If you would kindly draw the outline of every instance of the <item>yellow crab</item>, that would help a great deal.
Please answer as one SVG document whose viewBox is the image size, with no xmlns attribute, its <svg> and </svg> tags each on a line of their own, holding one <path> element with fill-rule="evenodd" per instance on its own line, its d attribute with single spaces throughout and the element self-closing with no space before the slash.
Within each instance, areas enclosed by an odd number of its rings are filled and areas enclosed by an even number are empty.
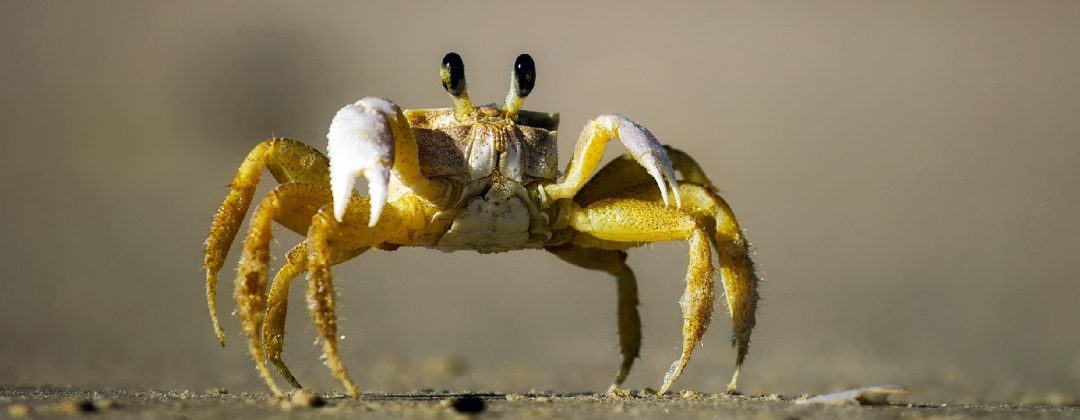
<svg viewBox="0 0 1080 420">
<path fill-rule="evenodd" d="M 447 250 L 474 250 L 485 253 L 524 249 L 544 249 L 574 265 L 611 274 L 617 279 L 619 332 L 622 361 L 611 389 L 618 390 L 639 353 L 641 337 L 635 276 L 625 262 L 627 249 L 657 241 L 686 240 L 690 250 L 685 292 L 680 301 L 684 316 L 682 351 L 665 376 L 659 392 L 664 394 L 680 375 L 710 321 L 715 296 L 712 254 L 716 251 L 734 332 L 736 367 L 727 391 L 734 392 L 755 322 L 758 282 L 747 242 L 731 210 L 693 159 L 677 149 L 664 146 L 643 126 L 621 115 L 602 115 L 586 124 L 562 180 L 557 180 L 557 114 L 521 110 L 523 101 L 535 84 L 535 64 L 528 54 L 519 55 L 514 64 L 510 91 L 503 105 L 474 106 L 467 95 L 463 63 L 455 52 L 445 55 L 440 72 L 444 88 L 453 98 L 455 107 L 404 111 L 387 99 L 368 97 L 342 108 L 333 119 L 328 132 L 328 156 L 299 141 L 274 137 L 257 145 L 242 163 L 214 219 L 205 247 L 207 301 L 217 338 L 225 345 L 215 306 L 217 276 L 248 209 L 264 167 L 280 182 L 255 208 L 244 243 L 234 293 L 248 347 L 262 377 L 276 396 L 284 395 L 266 366 L 267 358 L 294 388 L 301 387 L 281 359 L 289 285 L 296 276 L 308 271 L 307 304 L 322 341 L 326 364 L 354 398 L 361 395 L 339 357 L 336 330 L 336 298 L 329 268 L 374 248 L 392 250 L 404 245 Z M 307 237 L 290 251 L 267 292 L 267 274 L 273 221 Z M 597 170 L 608 140 L 619 139 L 630 152 Z M 368 196 L 359 195 L 353 186 L 360 175 L 368 181 Z"/>
</svg>

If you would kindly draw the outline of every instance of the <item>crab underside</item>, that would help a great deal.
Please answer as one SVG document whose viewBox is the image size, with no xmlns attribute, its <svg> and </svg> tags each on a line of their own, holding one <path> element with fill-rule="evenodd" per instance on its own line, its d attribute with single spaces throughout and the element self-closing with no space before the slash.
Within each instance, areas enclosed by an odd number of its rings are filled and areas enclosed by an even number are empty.
<svg viewBox="0 0 1080 420">
<path fill-rule="evenodd" d="M 444 86 L 456 101 L 453 108 L 401 111 L 396 104 L 382 98 L 367 98 L 343 108 L 334 118 L 328 135 L 328 156 L 301 142 L 282 138 L 265 139 L 248 154 L 230 185 L 230 190 L 215 216 L 205 247 L 208 304 L 217 338 L 225 344 L 216 309 L 216 278 L 249 208 L 263 170 L 267 168 L 279 184 L 256 205 L 243 246 L 234 295 L 247 344 L 263 379 L 276 395 L 284 395 L 267 368 L 267 359 L 294 388 L 301 387 L 282 360 L 289 285 L 299 274 L 307 272 L 307 302 L 318 331 L 327 365 L 352 396 L 359 397 L 359 389 L 349 377 L 338 353 L 336 301 L 330 268 L 374 248 L 392 250 L 402 246 L 498 252 L 520 249 L 545 249 L 570 264 L 611 274 L 617 280 L 619 337 L 622 360 L 611 389 L 619 389 L 639 353 L 641 338 L 636 279 L 626 262 L 626 250 L 651 242 L 681 240 L 689 245 L 689 265 L 681 305 L 684 313 L 682 351 L 665 376 L 659 392 L 664 394 L 681 374 L 710 322 L 715 297 L 713 275 L 719 271 L 734 329 L 732 341 L 736 349 L 736 369 L 727 391 L 734 392 L 755 322 L 758 282 L 749 246 L 731 210 L 699 166 L 688 154 L 661 144 L 645 127 L 623 116 L 603 115 L 586 124 L 562 180 L 556 180 L 556 115 L 520 110 L 524 98 L 531 91 L 536 72 L 530 57 L 522 55 L 515 64 L 510 95 L 503 106 L 473 106 L 467 96 L 461 59 L 452 53 L 445 56 L 441 73 Z M 267 290 L 273 222 L 307 237 L 290 250 Z M 607 142 L 618 138 L 630 151 L 597 171 Z M 362 196 L 352 188 L 360 175 L 368 180 L 368 196 Z"/>
</svg>

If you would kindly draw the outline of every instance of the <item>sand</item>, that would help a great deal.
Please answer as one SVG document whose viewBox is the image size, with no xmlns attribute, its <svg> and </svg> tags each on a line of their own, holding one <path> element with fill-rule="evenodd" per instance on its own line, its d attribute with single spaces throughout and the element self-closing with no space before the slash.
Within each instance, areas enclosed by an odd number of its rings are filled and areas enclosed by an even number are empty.
<svg viewBox="0 0 1080 420">
<path fill-rule="evenodd" d="M 320 395 L 306 398 L 276 399 L 267 394 L 233 393 L 221 389 L 206 391 L 100 390 L 53 387 L 0 387 L 0 412 L 12 418 L 27 417 L 33 418 L 92 415 L 96 418 L 305 418 L 309 417 L 328 418 L 442 418 L 474 415 L 495 418 L 547 417 L 610 418 L 640 417 L 651 418 L 920 418 L 938 417 L 961 418 L 1074 418 L 1080 415 L 1080 406 L 989 404 L 922 404 L 915 402 L 900 402 L 870 406 L 796 405 L 792 396 L 733 396 L 685 391 L 677 395 L 655 396 L 649 391 L 631 391 L 629 396 L 613 397 L 596 393 L 563 394 L 542 392 L 518 394 L 477 391 L 422 391 L 407 393 L 367 393 L 358 401 L 339 394 Z"/>
</svg>

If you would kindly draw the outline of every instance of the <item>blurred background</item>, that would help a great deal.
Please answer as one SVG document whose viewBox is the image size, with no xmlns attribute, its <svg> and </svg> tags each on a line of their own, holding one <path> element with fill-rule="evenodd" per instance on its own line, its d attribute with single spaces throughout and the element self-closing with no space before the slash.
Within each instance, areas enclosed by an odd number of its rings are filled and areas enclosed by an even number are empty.
<svg viewBox="0 0 1080 420">
<path fill-rule="evenodd" d="M 923 401 L 1080 399 L 1080 188 L 1080 3 L 1067 1 L 768 2 L 764 3 L 491 2 L 36 2 L 4 1 L 0 3 L 0 177 L 0 236 L 0 383 L 266 392 L 243 346 L 230 295 L 236 248 L 223 274 L 219 302 L 230 342 L 223 350 L 214 339 L 204 301 L 201 245 L 240 160 L 263 137 L 294 136 L 324 150 L 327 125 L 335 110 L 366 95 L 380 95 L 412 108 L 450 106 L 438 79 L 439 60 L 448 50 L 462 54 L 474 102 L 498 102 L 505 96 L 515 55 L 528 51 L 538 63 L 538 82 L 525 108 L 562 112 L 561 161 L 566 162 L 583 123 L 601 113 L 624 113 L 697 158 L 729 199 L 754 245 L 765 283 L 759 320 L 740 386 L 745 393 L 793 395 L 884 383 L 906 384 Z M 604 391 L 618 366 L 614 281 L 601 273 L 583 271 L 538 250 L 492 255 L 405 249 L 369 253 L 337 268 L 345 361 L 368 392 L 431 389 Z M 644 347 L 627 386 L 656 388 L 678 352 L 686 245 L 672 242 L 630 251 L 641 289 Z M 721 393 L 731 374 L 730 322 L 720 311 L 677 388 Z M 287 328 L 286 360 L 303 383 L 323 392 L 341 390 L 321 363 L 298 286 Z M 274 252 L 279 255 L 303 238 L 278 227 Z M 612 144 L 609 158 L 624 151 Z"/>
</svg>

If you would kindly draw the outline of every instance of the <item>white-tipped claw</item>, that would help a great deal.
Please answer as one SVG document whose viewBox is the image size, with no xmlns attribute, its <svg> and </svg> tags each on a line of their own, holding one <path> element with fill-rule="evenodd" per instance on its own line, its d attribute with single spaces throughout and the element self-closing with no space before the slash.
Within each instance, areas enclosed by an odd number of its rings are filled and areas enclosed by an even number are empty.
<svg viewBox="0 0 1080 420">
<path fill-rule="evenodd" d="M 656 165 L 656 159 L 654 155 L 645 155 L 638 161 L 654 179 L 656 182 L 660 190 L 662 199 L 665 205 L 666 206 L 670 205 L 669 194 L 665 178 L 658 165 Z"/>
<path fill-rule="evenodd" d="M 396 108 L 391 102 L 380 98 L 366 98 L 354 104 L 347 105 L 337 112 L 331 123 L 328 135 L 328 154 L 330 162 L 330 174 L 335 220 L 342 221 L 358 177 L 363 175 L 368 183 L 368 194 L 370 198 L 370 213 L 369 226 L 374 226 L 378 221 L 387 199 L 387 190 L 390 177 L 390 170 L 394 160 L 394 138 L 388 118 L 396 118 Z"/>
<path fill-rule="evenodd" d="M 669 187 L 671 188 L 676 207 L 681 209 L 681 197 L 676 177 L 674 171 L 673 165 L 665 151 L 664 156 L 666 163 L 663 168 L 664 179 Z M 665 200 L 666 206 L 668 204 Z"/>
<path fill-rule="evenodd" d="M 621 115 L 601 115 L 596 121 L 607 129 L 615 132 L 620 140 L 638 163 L 642 165 L 655 180 L 661 192 L 661 196 L 666 206 L 670 204 L 673 197 L 676 207 L 681 207 L 681 198 L 672 161 L 663 146 L 655 136 L 642 125 Z"/>
</svg>

